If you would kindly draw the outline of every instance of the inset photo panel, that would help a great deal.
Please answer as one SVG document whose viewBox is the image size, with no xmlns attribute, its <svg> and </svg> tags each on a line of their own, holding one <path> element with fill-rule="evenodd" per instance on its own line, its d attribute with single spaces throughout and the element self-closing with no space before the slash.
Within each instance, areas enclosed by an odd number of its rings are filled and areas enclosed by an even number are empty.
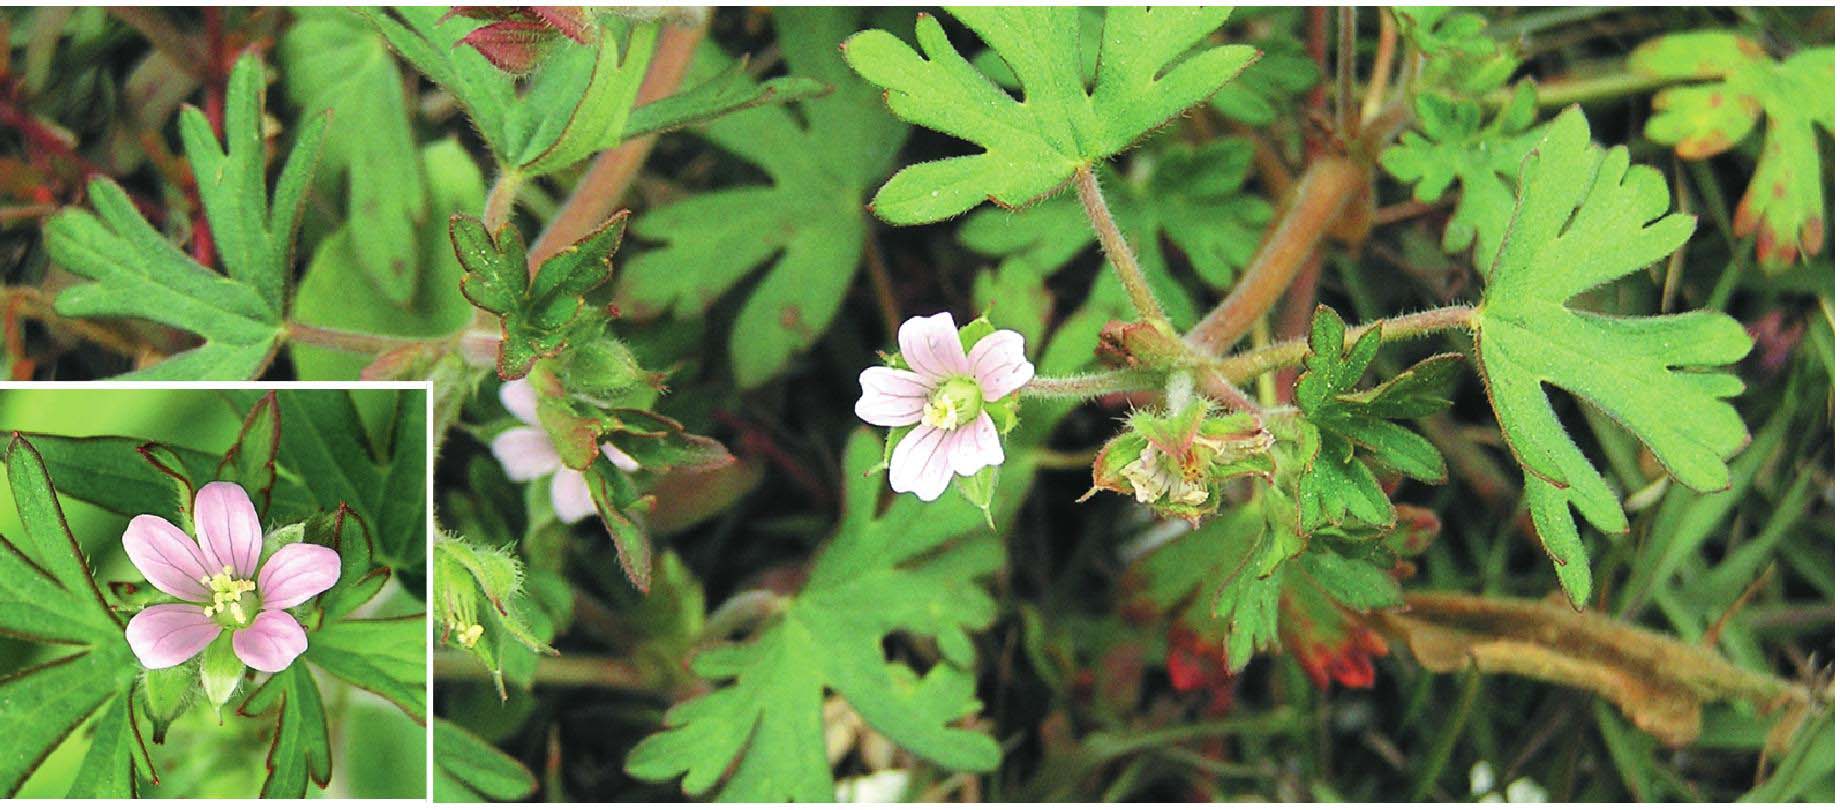
<svg viewBox="0 0 1840 810">
<path fill-rule="evenodd" d="M 430 394 L 426 383 L 354 387 L 37 387 L 0 389 L 0 754 L 0 796 L 12 798 L 424 798 L 427 794 L 427 599 Z"/>
</svg>

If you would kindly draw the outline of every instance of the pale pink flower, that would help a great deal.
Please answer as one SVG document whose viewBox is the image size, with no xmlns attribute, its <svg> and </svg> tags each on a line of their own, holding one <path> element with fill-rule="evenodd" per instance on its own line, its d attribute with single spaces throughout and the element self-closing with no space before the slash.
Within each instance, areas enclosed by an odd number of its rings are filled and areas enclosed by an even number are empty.
<svg viewBox="0 0 1840 810">
<path fill-rule="evenodd" d="M 1013 330 L 998 330 L 980 339 L 967 354 L 949 312 L 909 319 L 899 327 L 898 344 L 907 369 L 879 366 L 866 369 L 859 378 L 863 391 L 854 412 L 868 424 L 886 427 L 916 426 L 896 445 L 889 462 L 889 482 L 895 492 L 911 492 L 926 502 L 938 499 L 955 475 L 972 476 L 984 467 L 1002 464 L 1004 455 L 996 425 L 983 406 L 1016 392 L 1034 376 L 1034 368 L 1024 354 L 1024 338 Z"/>
<path fill-rule="evenodd" d="M 574 523 L 596 512 L 584 473 L 564 465 L 548 434 L 539 424 L 537 414 L 537 394 L 528 380 L 520 379 L 501 384 L 498 395 L 505 408 L 525 425 L 501 432 L 492 440 L 492 451 L 511 480 L 521 482 L 551 475 L 550 496 L 556 516 L 565 523 Z M 606 458 L 621 470 L 632 472 L 641 468 L 636 460 L 610 443 L 602 443 L 601 450 Z"/>
<path fill-rule="evenodd" d="M 302 542 L 284 545 L 262 562 L 263 534 L 257 511 L 243 488 L 231 482 L 212 482 L 196 491 L 193 514 L 198 536 L 196 541 L 163 517 L 143 514 L 132 519 L 123 535 L 123 545 L 132 562 L 156 589 L 185 601 L 152 605 L 131 618 L 125 634 L 132 649 L 145 668 L 158 669 L 179 665 L 200 653 L 227 629 L 232 632 L 232 650 L 247 666 L 270 674 L 284 669 L 309 646 L 304 629 L 286 609 L 300 605 L 338 582 L 341 558 L 331 548 Z"/>
</svg>

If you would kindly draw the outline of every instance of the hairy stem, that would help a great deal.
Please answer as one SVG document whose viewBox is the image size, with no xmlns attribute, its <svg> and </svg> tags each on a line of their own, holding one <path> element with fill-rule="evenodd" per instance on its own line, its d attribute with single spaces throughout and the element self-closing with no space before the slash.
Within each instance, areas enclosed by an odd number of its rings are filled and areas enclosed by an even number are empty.
<svg viewBox="0 0 1840 810">
<path fill-rule="evenodd" d="M 1647 94 L 1676 81 L 1665 77 L 1623 72 L 1573 79 L 1562 79 L 1539 83 L 1536 88 L 1537 103 L 1542 107 L 1559 107 Z M 1490 93 L 1487 98 L 1497 106 L 1505 106 L 1512 97 L 1513 87 L 1509 86 Z"/>
<path fill-rule="evenodd" d="M 1367 179 L 1365 170 L 1349 158 L 1325 156 L 1314 161 L 1298 183 L 1284 214 L 1244 272 L 1236 287 L 1187 336 L 1188 343 L 1205 356 L 1216 356 L 1247 333 L 1255 320 L 1270 309 L 1328 230 Z"/>
<path fill-rule="evenodd" d="M 1472 328 L 1476 311 L 1474 307 L 1465 305 L 1446 307 L 1379 320 L 1346 331 L 1344 348 L 1350 347 L 1370 329 L 1382 329 L 1382 340 L 1389 342 L 1416 338 L 1438 332 Z M 1230 383 L 1239 384 L 1266 372 L 1297 364 L 1310 352 L 1307 342 L 1303 337 L 1277 343 L 1215 362 L 1211 368 Z"/>
<path fill-rule="evenodd" d="M 288 321 L 285 328 L 287 340 L 359 355 L 374 355 L 415 343 L 424 342 L 419 340 L 340 330 L 309 325 L 294 321 Z"/>
<path fill-rule="evenodd" d="M 1361 120 L 1365 122 L 1371 120 L 1380 112 L 1390 80 L 1397 46 L 1397 29 L 1390 9 L 1380 9 L 1378 15 L 1381 26 L 1371 73 L 1361 109 Z"/>
<path fill-rule="evenodd" d="M 1160 385 L 1159 375 L 1155 372 L 1133 369 L 1125 369 L 1062 377 L 1037 377 L 1029 381 L 1020 391 L 1025 398 L 1066 398 L 1089 399 L 1112 394 L 1132 392 L 1153 389 Z"/>
<path fill-rule="evenodd" d="M 506 167 L 501 172 L 488 193 L 484 208 L 482 222 L 488 232 L 496 233 L 499 229 L 509 222 L 514 210 L 517 193 L 522 184 L 523 177 L 514 168 Z"/>
<path fill-rule="evenodd" d="M 1103 250 L 1140 317 L 1149 323 L 1167 325 L 1167 318 L 1151 291 L 1142 270 L 1104 200 L 1095 175 L 1089 166 L 1083 166 L 1075 171 L 1075 181 L 1080 199 L 1099 239 Z"/>
</svg>

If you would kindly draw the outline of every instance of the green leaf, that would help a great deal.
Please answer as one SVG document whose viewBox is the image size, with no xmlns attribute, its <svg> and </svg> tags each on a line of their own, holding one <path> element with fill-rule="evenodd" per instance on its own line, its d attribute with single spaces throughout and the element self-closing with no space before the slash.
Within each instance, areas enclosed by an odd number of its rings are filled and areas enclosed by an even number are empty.
<svg viewBox="0 0 1840 810">
<path fill-rule="evenodd" d="M 438 803 L 448 802 L 517 801 L 528 797 L 538 789 L 536 778 L 521 762 L 508 756 L 463 727 L 441 718 L 436 718 L 434 727 L 435 775 L 433 800 Z"/>
<path fill-rule="evenodd" d="M 1723 313 L 1704 311 L 1662 316 L 1618 317 L 1574 310 L 1567 305 L 1575 296 L 1644 268 L 1679 248 L 1693 231 L 1692 217 L 1665 214 L 1670 197 L 1663 177 L 1651 167 L 1630 166 L 1627 149 L 1594 147 L 1582 112 L 1573 108 L 1558 116 L 1528 159 L 1514 216 L 1475 317 L 1477 358 L 1506 440 L 1528 475 L 1528 499 L 1537 530 L 1566 577 L 1567 592 L 1578 605 L 1589 595 L 1587 566 L 1568 505 L 1604 532 L 1625 532 L 1628 524 L 1617 496 L 1566 432 L 1543 386 L 1565 389 L 1611 416 L 1646 445 L 1674 478 L 1696 491 L 1714 491 L 1730 485 L 1726 461 L 1744 445 L 1749 436 L 1735 409 L 1725 401 L 1743 389 L 1737 376 L 1709 368 L 1734 362 L 1748 353 L 1752 342 L 1739 323 Z"/>
<path fill-rule="evenodd" d="M 425 510 L 427 462 L 426 392 L 419 390 L 379 390 L 285 389 L 277 392 L 281 427 L 281 479 L 298 483 L 311 498 L 309 511 L 283 512 L 279 498 L 270 521 L 305 519 L 310 511 L 334 512 L 344 504 L 359 514 L 375 536 L 376 553 L 381 563 L 397 570 L 413 569 L 424 561 L 428 541 Z M 373 430 L 366 430 L 358 405 L 374 407 L 384 421 Z M 238 391 L 229 399 L 246 407 L 254 401 L 256 392 Z"/>
<path fill-rule="evenodd" d="M 1257 127 L 1269 126 L 1276 121 L 1280 112 L 1292 110 L 1297 99 L 1322 79 L 1316 61 L 1307 54 L 1300 39 L 1292 35 L 1261 40 L 1256 44 L 1261 56 L 1212 97 L 1211 105 L 1230 120 Z"/>
<path fill-rule="evenodd" d="M 523 115 L 511 119 L 524 125 L 510 130 L 521 135 L 521 143 L 507 143 L 507 151 L 518 170 L 534 177 L 567 168 L 596 152 L 619 144 L 655 46 L 661 24 L 655 21 L 635 23 L 629 27 L 606 22 L 599 26 L 596 44 L 583 47 L 565 39 L 538 67 L 520 101 Z"/>
<path fill-rule="evenodd" d="M 46 225 L 47 247 L 55 263 L 96 283 L 71 287 L 57 298 L 56 311 L 67 317 L 133 317 L 199 334 L 204 344 L 125 377 L 145 379 L 245 379 L 254 377 L 269 363 L 282 332 L 284 292 L 308 182 L 318 158 L 325 122 L 324 116 L 312 118 L 301 128 L 270 200 L 267 190 L 261 91 L 263 67 L 254 54 L 239 59 L 230 77 L 225 108 L 228 153 L 218 142 L 202 112 L 188 106 L 181 117 L 181 135 L 227 276 L 205 269 L 171 244 L 142 217 L 119 186 L 107 178 L 93 179 L 88 189 L 96 214 L 76 209 L 63 210 Z"/>
<path fill-rule="evenodd" d="M 1406 132 L 1380 155 L 1380 164 L 1396 179 L 1413 185 L 1413 198 L 1424 203 L 1436 202 L 1455 181 L 1459 187 L 1457 203 L 1444 230 L 1442 249 L 1451 254 L 1472 250 L 1475 267 L 1487 268 L 1500 244 L 1514 209 L 1513 181 L 1518 175 L 1522 162 L 1539 138 L 1540 129 L 1533 126 L 1538 111 L 1534 84 L 1525 80 L 1517 86 L 1510 100 L 1485 127 L 1481 122 L 1483 105 L 1472 99 L 1451 99 L 1435 93 L 1421 93 L 1414 100 L 1420 132 Z"/>
<path fill-rule="evenodd" d="M 1021 100 L 1006 93 L 959 55 L 936 18 L 922 14 L 915 25 L 920 53 L 886 31 L 872 30 L 853 35 L 844 45 L 845 60 L 866 79 L 885 89 L 888 105 L 897 117 L 980 145 L 985 152 L 919 164 L 902 169 L 878 191 L 872 204 L 877 215 L 893 224 L 920 224 L 954 217 L 989 199 L 1011 209 L 1026 206 L 1059 190 L 1076 171 L 1122 151 L 1185 110 L 1209 98 L 1258 56 L 1256 50 L 1246 45 L 1198 46 L 1225 23 L 1231 10 L 1127 7 L 1106 8 L 1096 74 L 1089 93 L 1080 61 L 1079 8 L 976 8 L 948 9 L 1001 57 L 1022 85 Z"/>
<path fill-rule="evenodd" d="M 1428 483 L 1441 483 L 1446 476 L 1443 459 L 1431 442 L 1389 419 L 1420 418 L 1450 406 L 1444 394 L 1462 362 L 1461 354 L 1443 354 L 1430 357 L 1374 388 L 1356 392 L 1354 388 L 1372 364 L 1383 338 L 1382 327 L 1370 328 L 1345 350 L 1346 326 L 1332 309 L 1320 305 L 1313 316 L 1305 372 L 1297 379 L 1295 401 L 1308 422 L 1300 440 L 1305 467 L 1297 482 L 1302 526 L 1308 532 L 1326 525 L 1341 526 L 1349 516 L 1368 526 L 1390 527 L 1395 522 L 1393 506 L 1365 461 L 1354 456 L 1357 446 L 1387 467 Z"/>
<path fill-rule="evenodd" d="M 1253 150 L 1247 141 L 1227 137 L 1198 148 L 1172 143 L 1154 153 L 1136 159 L 1150 170 L 1122 175 L 1103 166 L 1097 169 L 1115 220 L 1131 242 L 1142 247 L 1140 262 L 1152 288 L 1179 329 L 1192 325 L 1199 315 L 1193 296 L 1173 273 L 1177 254 L 1161 246 L 1168 244 L 1185 256 L 1199 277 L 1210 287 L 1220 291 L 1230 287 L 1258 244 L 1272 211 L 1270 204 L 1245 190 Z M 989 209 L 974 211 L 958 234 L 961 241 L 976 252 L 999 257 L 1025 257 L 1044 274 L 1057 272 L 1092 249 L 1097 238 L 1080 202 L 1064 195 L 1020 211 Z"/>
<path fill-rule="evenodd" d="M 628 758 L 626 771 L 641 779 L 660 781 L 682 776 L 685 793 L 698 796 L 722 784 L 718 798 L 745 801 L 826 800 L 833 798 L 832 775 L 825 755 L 822 706 L 827 690 L 841 696 L 871 727 L 914 754 L 952 770 L 986 771 L 997 767 L 1001 752 L 994 739 L 956 726 L 957 720 L 976 711 L 974 649 L 968 633 L 991 624 L 997 605 L 976 581 L 997 571 L 1003 551 L 976 508 L 956 498 L 928 505 L 913 499 L 898 499 L 881 515 L 874 514 L 882 485 L 865 474 L 880 457 L 879 441 L 868 430 L 854 432 L 845 453 L 843 523 L 816 560 L 804 588 L 748 642 L 702 652 L 692 665 L 697 675 L 722 683 L 716 690 L 676 706 L 665 716 L 667 729 L 644 739 Z M 881 641 L 893 632 L 934 640 L 942 657 L 924 676 L 886 658 Z"/>
<path fill-rule="evenodd" d="M 597 453 L 592 466 L 585 471 L 591 497 L 601 521 L 614 544 L 621 568 L 629 581 L 641 592 L 649 591 L 652 570 L 653 549 L 650 536 L 645 527 L 645 515 L 655 500 L 652 496 L 639 494 L 628 476 Z"/>
<path fill-rule="evenodd" d="M 6 450 L 5 463 L 10 497 L 23 531 L 19 538 L 0 538 L 0 634 L 45 644 L 78 647 L 56 659 L 0 676 L 0 727 L 8 731 L 8 744 L 0 747 L 0 796 L 12 796 L 40 762 L 86 719 L 111 703 L 128 699 L 139 667 L 126 641 L 123 627 L 98 590 L 81 550 L 70 533 L 43 460 L 29 441 L 15 433 Z M 122 783 L 93 772 L 77 787 L 115 794 Z M 106 735 L 119 729 L 105 719 L 97 733 Z M 147 763 L 143 746 L 138 762 Z"/>
<path fill-rule="evenodd" d="M 1834 48 L 1808 48 L 1777 62 L 1755 41 L 1734 32 L 1713 30 L 1668 35 L 1646 42 L 1630 56 L 1629 67 L 1638 74 L 1685 81 L 1710 80 L 1705 83 L 1667 88 L 1654 96 L 1655 115 L 1647 121 L 1644 132 L 1648 139 L 1674 147 L 1681 159 L 1696 160 L 1722 153 L 1741 143 L 1754 128 L 1760 114 L 1768 119 L 1760 158 L 1733 220 L 1739 237 L 1757 233 L 1756 256 L 1766 270 L 1784 270 L 1799 259 L 1819 255 L 1826 240 L 1822 152 L 1816 128 L 1834 132 Z"/>
<path fill-rule="evenodd" d="M 511 150 L 507 129 L 520 114 L 514 78 L 490 64 L 478 51 L 461 43 L 463 38 L 482 23 L 460 15 L 451 15 L 437 7 L 396 7 L 392 8 L 359 8 L 353 10 L 374 25 L 393 49 L 423 75 L 450 92 L 500 163 L 510 163 Z"/>
<path fill-rule="evenodd" d="M 1421 55 L 1415 84 L 1417 88 L 1447 93 L 1457 97 L 1474 98 L 1501 87 L 1519 66 L 1519 59 L 1508 45 L 1490 34 L 1488 17 L 1476 11 L 1427 6 L 1415 7 L 1396 7 L 1392 9 L 1402 38 Z"/>
<path fill-rule="evenodd" d="M 320 787 L 328 785 L 331 778 L 331 756 L 327 723 L 318 688 L 307 667 L 296 665 L 272 676 L 251 692 L 237 710 L 238 714 L 251 718 L 273 711 L 276 724 L 266 758 L 268 773 L 261 790 L 262 798 L 300 798 L 305 796 L 309 780 Z"/>
<path fill-rule="evenodd" d="M 792 76 L 805 81 L 820 81 L 834 88 L 828 95 L 803 99 L 790 107 L 764 106 L 723 117 L 696 133 L 717 148 L 760 169 L 770 182 L 705 192 L 649 211 L 633 223 L 634 236 L 663 245 L 640 254 L 622 268 L 617 299 L 623 310 L 641 314 L 668 310 L 677 318 L 695 318 L 759 267 L 767 267 L 733 321 L 728 346 L 735 380 L 743 389 L 765 383 L 824 334 L 837 315 L 861 262 L 872 229 L 862 206 L 870 188 L 888 172 L 908 130 L 875 105 L 876 89 L 849 73 L 836 47 L 854 27 L 858 12 L 849 9 L 785 8 L 772 12 L 779 43 Z M 693 70 L 719 72 L 726 58 L 708 44 L 693 65 Z"/>
<path fill-rule="evenodd" d="M 797 76 L 782 77 L 756 82 L 747 74 L 747 60 L 743 57 L 686 90 L 635 108 L 628 118 L 622 141 L 711 122 L 721 117 L 768 104 L 781 104 L 821 96 L 831 89 L 818 80 Z M 719 58 L 719 51 L 710 46 L 697 50 L 696 59 Z M 697 73 L 697 65 L 693 62 L 692 73 Z"/>
<path fill-rule="evenodd" d="M 180 522 L 180 511 L 191 509 L 190 503 L 178 503 L 173 478 L 154 467 L 140 449 L 146 447 L 160 458 L 175 460 L 174 469 L 192 481 L 209 481 L 221 457 L 195 449 L 166 445 L 152 445 L 140 439 L 116 436 L 72 437 L 27 433 L 30 443 L 41 452 L 47 469 L 62 496 L 78 499 L 123 516 L 155 514 Z"/>
<path fill-rule="evenodd" d="M 336 677 L 389 700 L 419 723 L 426 724 L 426 661 L 425 646 L 428 629 L 426 615 L 418 615 L 382 619 L 345 619 L 323 625 L 311 634 L 305 658 Z"/>
<path fill-rule="evenodd" d="M 250 496 L 258 514 L 266 516 L 271 513 L 271 496 L 276 482 L 276 455 L 280 445 L 281 428 L 275 392 L 271 391 L 259 399 L 248 412 L 235 442 L 222 458 L 211 480 L 232 482 L 241 486 Z"/>
<path fill-rule="evenodd" d="M 417 232 L 430 217 L 400 71 L 384 40 L 363 19 L 348 9 L 302 8 L 281 38 L 276 57 L 289 96 L 308 118 L 331 113 L 325 144 L 326 169 L 346 174 L 346 216 L 361 223 L 365 237 L 348 245 L 363 276 L 387 303 L 408 304 L 419 291 Z M 354 295 L 347 288 L 347 301 L 368 300 L 370 296 Z"/>
<path fill-rule="evenodd" d="M 138 688 L 131 686 L 117 694 L 99 714 L 91 727 L 90 746 L 67 794 L 67 798 L 138 798 L 137 774 L 153 782 L 158 781 L 141 729 L 147 714 L 137 698 Z"/>
<path fill-rule="evenodd" d="M 1257 568 L 1268 531 L 1264 516 L 1256 505 L 1243 505 L 1230 510 L 1156 549 L 1138 564 L 1147 598 L 1159 609 L 1177 613 L 1183 623 L 1204 636 L 1221 640 L 1226 652 L 1225 665 L 1229 672 L 1243 669 L 1255 651 L 1276 648 L 1278 641 L 1278 601 L 1284 580 L 1283 569 L 1263 576 Z"/>
<path fill-rule="evenodd" d="M 470 323 L 474 311 L 459 290 L 463 270 L 453 249 L 446 219 L 430 216 L 418 222 L 412 235 L 414 252 L 408 260 L 419 281 L 411 298 L 399 304 L 383 296 L 353 295 L 353 290 L 365 289 L 369 272 L 359 244 L 372 238 L 368 231 L 359 239 L 353 223 L 343 224 L 319 242 L 296 292 L 292 317 L 301 323 L 354 332 L 414 338 L 442 337 L 459 332 Z M 486 195 L 485 181 L 473 159 L 457 139 L 447 138 L 422 148 L 418 172 L 426 172 L 429 209 L 433 211 L 474 211 L 482 209 Z M 294 342 L 288 345 L 299 378 L 318 380 L 357 379 L 372 357 Z"/>
<path fill-rule="evenodd" d="M 604 316 L 588 312 L 583 295 L 605 282 L 612 274 L 611 259 L 619 244 L 628 213 L 621 210 L 574 244 L 546 259 L 533 277 L 528 273 L 525 242 L 515 226 L 507 223 L 491 234 L 480 221 L 457 213 L 450 221 L 450 234 L 456 254 L 465 271 L 460 290 L 475 306 L 501 317 L 502 337 L 497 365 L 500 377 L 506 380 L 523 378 L 537 359 L 557 355 L 577 331 L 591 329 L 606 321 Z"/>
</svg>

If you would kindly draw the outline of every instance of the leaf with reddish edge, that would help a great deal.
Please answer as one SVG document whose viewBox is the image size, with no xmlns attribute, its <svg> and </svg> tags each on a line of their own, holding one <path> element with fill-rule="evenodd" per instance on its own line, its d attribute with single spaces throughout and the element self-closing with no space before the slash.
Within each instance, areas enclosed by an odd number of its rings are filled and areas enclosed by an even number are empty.
<svg viewBox="0 0 1840 810">
<path fill-rule="evenodd" d="M 237 710 L 238 715 L 253 717 L 275 712 L 275 729 L 266 759 L 268 776 L 261 788 L 262 798 L 300 798 L 305 796 L 308 780 L 324 789 L 331 781 L 332 767 L 328 727 L 318 687 L 306 666 L 296 665 L 272 676 L 251 692 Z"/>
<path fill-rule="evenodd" d="M 161 508 L 149 513 L 162 515 L 171 514 L 178 519 L 174 522 L 187 532 L 192 533 L 194 517 L 192 513 L 196 489 L 193 476 L 188 473 L 186 464 L 173 448 L 157 442 L 148 442 L 137 447 L 136 451 L 155 472 L 169 481 L 174 491 L 169 509 Z"/>
<path fill-rule="evenodd" d="M 316 598 L 322 613 L 319 627 L 336 621 L 374 597 L 388 581 L 390 568 L 375 564 L 369 530 L 361 517 L 348 507 L 342 505 L 332 513 L 308 521 L 305 534 L 306 541 L 331 548 L 339 555 L 341 566 L 340 576 L 333 586 Z"/>
<path fill-rule="evenodd" d="M 613 542 L 622 568 L 627 578 L 642 594 L 650 591 L 653 551 L 650 538 L 645 526 L 645 516 L 656 499 L 650 495 L 639 496 L 630 478 L 602 456 L 585 472 L 596 511 Z"/>
<path fill-rule="evenodd" d="M 1279 601 L 1280 635 L 1284 646 L 1318 688 L 1326 691 L 1332 681 L 1348 688 L 1371 688 L 1374 677 L 1373 657 L 1387 655 L 1388 648 L 1383 639 L 1359 620 L 1354 614 L 1334 601 L 1320 584 L 1300 570 L 1294 570 Z"/>
<path fill-rule="evenodd" d="M 224 455 L 216 471 L 215 480 L 238 483 L 250 494 L 260 516 L 268 517 L 276 478 L 276 455 L 280 444 L 281 420 L 276 392 L 271 391 L 260 399 L 248 413 L 239 432 L 237 440 Z"/>
</svg>

